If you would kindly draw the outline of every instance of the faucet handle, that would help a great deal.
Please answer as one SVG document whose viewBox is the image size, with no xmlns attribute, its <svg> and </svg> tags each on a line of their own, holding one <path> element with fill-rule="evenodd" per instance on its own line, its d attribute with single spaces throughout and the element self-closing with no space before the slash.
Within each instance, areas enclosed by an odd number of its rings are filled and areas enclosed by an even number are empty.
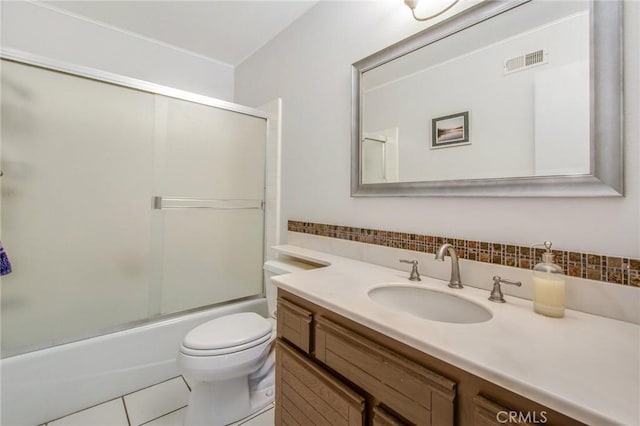
<svg viewBox="0 0 640 426">
<path fill-rule="evenodd" d="M 501 283 L 506 284 L 512 285 L 520 287 L 523 284 L 519 281 L 515 281 L 503 279 L 499 276 L 494 276 L 493 279 L 494 282 L 490 297 L 488 299 L 491 301 L 498 303 L 506 303 L 502 293 L 500 285 Z"/>
<path fill-rule="evenodd" d="M 411 281 L 421 281 L 420 275 L 418 269 L 418 261 L 416 260 L 408 260 L 400 259 L 400 262 L 403 263 L 412 264 L 412 268 L 409 279 Z"/>
</svg>

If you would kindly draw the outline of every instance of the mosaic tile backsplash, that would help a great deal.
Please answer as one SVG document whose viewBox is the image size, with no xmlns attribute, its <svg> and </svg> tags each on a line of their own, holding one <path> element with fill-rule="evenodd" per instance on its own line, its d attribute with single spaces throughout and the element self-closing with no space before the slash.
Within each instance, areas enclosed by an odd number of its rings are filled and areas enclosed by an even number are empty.
<svg viewBox="0 0 640 426">
<path fill-rule="evenodd" d="M 540 261 L 545 248 L 535 248 L 483 241 L 467 240 L 446 237 L 405 233 L 326 224 L 322 224 L 289 220 L 288 231 L 297 232 L 403 249 L 429 253 L 433 253 L 444 243 L 450 243 L 455 247 L 460 258 L 494 264 L 530 269 Z M 563 268 L 566 275 L 618 284 L 640 287 L 640 259 L 604 256 L 596 254 L 553 250 L 556 263 Z"/>
</svg>

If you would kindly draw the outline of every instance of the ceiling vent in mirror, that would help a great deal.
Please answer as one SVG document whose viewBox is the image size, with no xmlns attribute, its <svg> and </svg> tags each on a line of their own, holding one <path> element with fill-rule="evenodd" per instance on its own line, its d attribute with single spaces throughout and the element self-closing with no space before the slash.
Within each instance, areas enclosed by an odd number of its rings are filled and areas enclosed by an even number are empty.
<svg viewBox="0 0 640 426">
<path fill-rule="evenodd" d="M 507 74 L 526 69 L 547 63 L 547 56 L 548 54 L 546 50 L 542 49 L 532 52 L 519 56 L 508 59 L 504 61 L 504 74 Z"/>
</svg>

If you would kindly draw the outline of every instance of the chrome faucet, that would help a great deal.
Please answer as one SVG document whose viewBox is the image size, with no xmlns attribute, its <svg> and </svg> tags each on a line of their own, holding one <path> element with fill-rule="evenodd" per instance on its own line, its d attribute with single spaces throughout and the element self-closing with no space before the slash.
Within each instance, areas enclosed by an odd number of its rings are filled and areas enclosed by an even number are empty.
<svg viewBox="0 0 640 426">
<path fill-rule="evenodd" d="M 409 280 L 412 281 L 421 281 L 420 275 L 418 269 L 418 261 L 416 260 L 407 260 L 401 259 L 400 261 L 401 263 L 405 263 L 412 264 L 412 271 L 411 269 Z"/>
<path fill-rule="evenodd" d="M 499 276 L 494 276 L 493 279 L 494 282 L 490 297 L 488 299 L 493 302 L 500 303 L 506 303 L 502 293 L 500 285 L 501 283 L 513 285 L 519 287 L 523 284 L 519 281 L 515 281 L 503 279 Z"/>
<path fill-rule="evenodd" d="M 435 256 L 435 260 L 444 261 L 445 253 L 449 254 L 451 258 L 451 274 L 450 281 L 447 285 L 451 288 L 461 289 L 463 286 L 460 277 L 459 265 L 458 256 L 456 251 L 454 247 L 448 243 L 444 243 L 438 250 Z"/>
</svg>

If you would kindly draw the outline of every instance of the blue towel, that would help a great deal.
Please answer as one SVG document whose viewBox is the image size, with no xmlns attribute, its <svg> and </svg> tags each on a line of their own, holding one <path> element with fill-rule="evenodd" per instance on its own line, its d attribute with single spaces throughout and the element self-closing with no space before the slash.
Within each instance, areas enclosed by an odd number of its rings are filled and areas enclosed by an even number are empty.
<svg viewBox="0 0 640 426">
<path fill-rule="evenodd" d="M 12 269 L 11 264 L 1 242 L 0 243 L 0 275 L 6 275 L 12 272 Z"/>
</svg>

